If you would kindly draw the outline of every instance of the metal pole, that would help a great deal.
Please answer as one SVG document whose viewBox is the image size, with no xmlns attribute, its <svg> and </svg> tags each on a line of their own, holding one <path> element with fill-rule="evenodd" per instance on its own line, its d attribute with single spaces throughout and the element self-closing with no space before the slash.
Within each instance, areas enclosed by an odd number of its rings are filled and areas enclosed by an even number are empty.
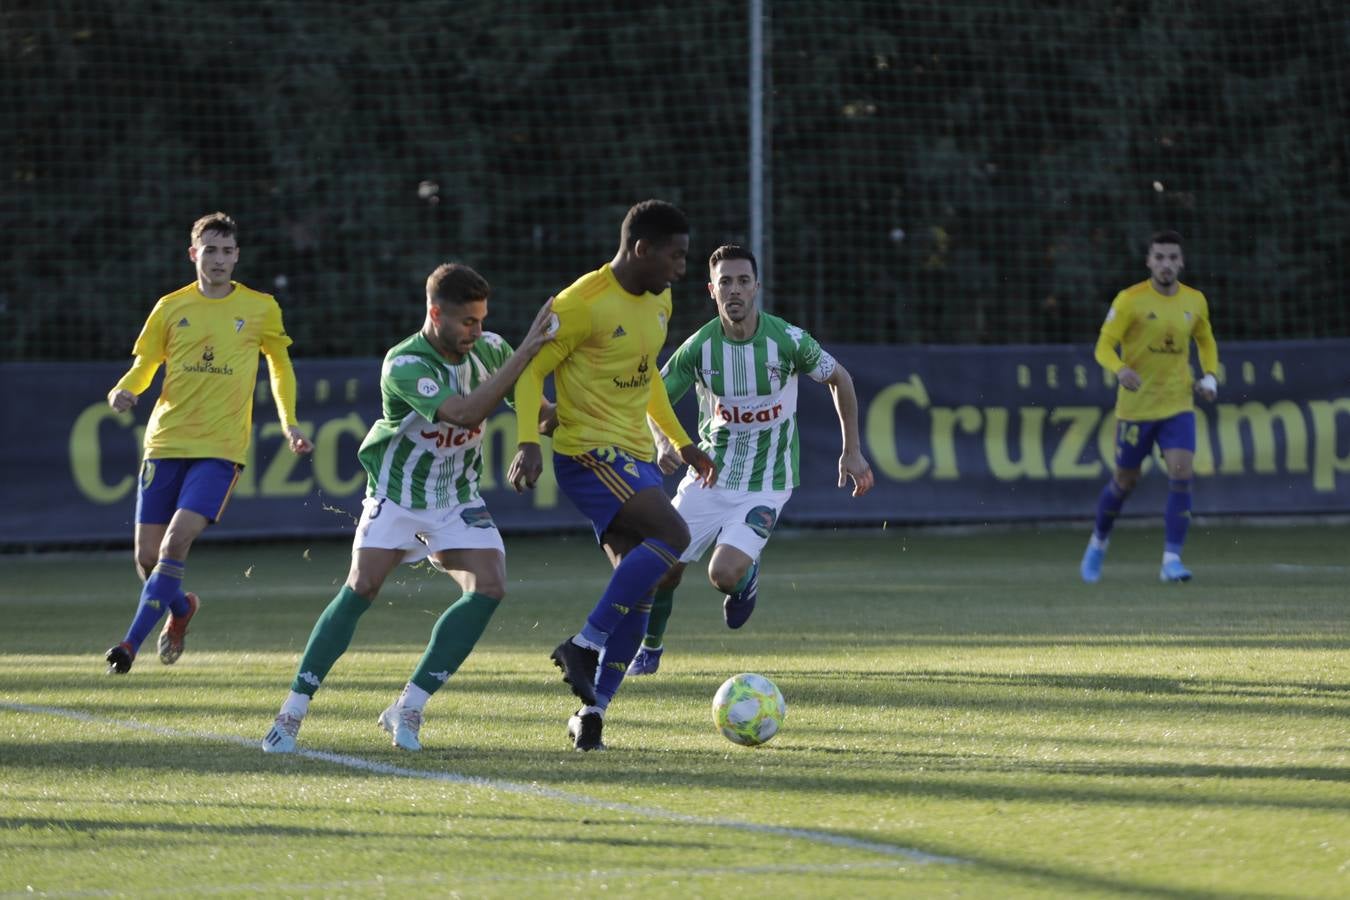
<svg viewBox="0 0 1350 900">
<path fill-rule="evenodd" d="M 765 253 L 764 146 L 764 85 L 763 0 L 749 0 L 749 73 L 748 116 L 750 124 L 748 158 L 749 195 L 748 200 L 750 249 L 758 261 L 762 286 L 760 294 L 761 307 L 766 310 L 770 308 L 771 291 L 767 277 L 768 260 Z"/>
</svg>

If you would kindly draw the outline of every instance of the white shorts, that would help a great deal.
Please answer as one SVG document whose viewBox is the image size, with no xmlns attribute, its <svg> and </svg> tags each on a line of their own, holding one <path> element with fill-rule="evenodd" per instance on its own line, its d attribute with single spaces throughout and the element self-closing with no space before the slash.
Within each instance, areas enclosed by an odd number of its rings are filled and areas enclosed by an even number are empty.
<svg viewBox="0 0 1350 900">
<path fill-rule="evenodd" d="M 713 543 L 729 545 L 743 552 L 753 560 L 758 559 L 784 507 L 792 493 L 791 489 L 754 491 L 724 489 L 716 485 L 710 488 L 703 488 L 692 474 L 687 474 L 680 484 L 672 503 L 690 528 L 691 542 L 679 561 L 686 563 L 698 561 Z"/>
<path fill-rule="evenodd" d="M 353 549 L 376 549 L 405 550 L 404 563 L 415 563 L 435 552 L 446 550 L 471 549 L 494 549 L 504 554 L 504 546 L 501 536 L 482 499 L 444 509 L 432 510 L 409 510 L 391 500 L 367 497 L 363 502 L 363 511 L 355 533 Z"/>
</svg>

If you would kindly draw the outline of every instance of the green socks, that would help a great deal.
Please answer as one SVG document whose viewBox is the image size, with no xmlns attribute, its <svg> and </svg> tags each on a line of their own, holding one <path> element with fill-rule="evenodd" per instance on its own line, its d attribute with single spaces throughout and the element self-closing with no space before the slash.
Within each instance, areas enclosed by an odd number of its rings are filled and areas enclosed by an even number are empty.
<svg viewBox="0 0 1350 900">
<path fill-rule="evenodd" d="M 499 605 L 499 599 L 476 593 L 465 593 L 446 610 L 437 621 L 423 656 L 409 682 L 430 694 L 435 693 L 455 672 L 470 653 Z"/>
<path fill-rule="evenodd" d="M 291 688 L 295 692 L 313 696 L 333 665 L 349 646 L 360 617 L 372 604 L 345 585 L 320 616 L 311 633 Z"/>
<path fill-rule="evenodd" d="M 664 633 L 673 610 L 674 589 L 658 589 L 653 596 L 653 605 L 642 646 L 652 649 L 662 647 Z"/>
</svg>

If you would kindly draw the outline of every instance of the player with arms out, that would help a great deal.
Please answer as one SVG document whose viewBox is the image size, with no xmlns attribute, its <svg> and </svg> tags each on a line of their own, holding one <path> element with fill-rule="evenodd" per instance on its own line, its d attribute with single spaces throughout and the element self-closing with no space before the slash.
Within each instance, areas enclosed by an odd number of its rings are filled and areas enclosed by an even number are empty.
<svg viewBox="0 0 1350 900">
<path fill-rule="evenodd" d="M 158 300 L 133 347 L 134 363 L 107 395 L 109 406 L 120 414 L 135 406 L 161 364 L 165 367 L 163 385 L 146 427 L 136 511 L 135 561 L 143 586 L 137 610 L 124 638 L 105 653 L 109 674 L 129 673 L 140 647 L 167 609 L 169 617 L 158 639 L 158 657 L 166 666 L 175 663 L 183 653 L 188 624 L 199 608 L 199 597 L 182 589 L 186 559 L 193 544 L 209 524 L 219 521 L 246 459 L 252 431 L 253 397 L 260 353 L 267 359 L 272 393 L 291 452 L 310 453 L 313 445 L 297 426 L 295 412 L 296 382 L 287 349 L 290 343 L 276 299 L 230 279 L 239 258 L 236 222 L 223 212 L 203 216 L 192 225 L 188 255 L 198 272 L 196 281 Z"/>
<path fill-rule="evenodd" d="M 443 264 L 431 273 L 426 284 L 426 315 L 422 329 L 388 350 L 381 369 L 382 414 L 364 439 L 357 455 L 367 474 L 367 491 L 353 543 L 351 566 L 345 584 L 317 620 L 300 661 L 289 694 L 260 746 L 265 752 L 291 753 L 312 697 L 351 642 L 359 619 L 369 608 L 389 575 L 400 565 L 426 559 L 457 582 L 463 592 L 437 620 L 421 660 L 398 698 L 378 716 L 378 724 L 391 735 L 395 747 L 417 752 L 425 704 L 466 659 L 505 595 L 504 544 L 478 489 L 482 466 L 482 422 L 509 393 L 518 376 L 550 336 L 550 302 L 543 305 L 517 351 L 498 335 L 483 330 L 491 287 L 476 271 L 461 264 Z"/>
<path fill-rule="evenodd" d="M 805 331 L 757 308 L 758 265 L 751 251 L 733 244 L 716 249 L 709 259 L 709 290 L 719 314 L 677 348 L 660 373 L 673 405 L 693 386 L 699 399 L 699 445 L 712 457 L 720 476 L 715 488 L 694 490 L 698 477 L 692 469 L 681 482 L 673 503 L 690 528 L 691 544 L 656 589 L 646 637 L 627 674 L 642 675 L 657 672 L 663 651 L 663 637 L 683 571 L 715 543 L 707 574 L 712 585 L 724 595 L 723 614 L 729 628 L 741 628 L 756 607 L 760 554 L 800 478 L 797 409 L 798 376 L 802 374 L 830 388 L 843 436 L 838 466 L 838 487 L 853 481 L 852 497 L 863 497 L 875 483 L 873 473 L 860 448 L 858 404 L 850 374 Z M 675 472 L 680 461 L 662 435 L 654 432 L 663 471 Z"/>
<path fill-rule="evenodd" d="M 1170 483 L 1164 516 L 1165 540 L 1159 579 L 1164 582 L 1186 582 L 1193 574 L 1182 564 L 1181 554 L 1191 518 L 1193 465 L 1196 437 L 1193 394 L 1211 403 L 1217 397 L 1218 352 L 1204 295 L 1178 281 L 1184 262 L 1181 237 L 1175 231 L 1162 231 L 1151 238 L 1145 262 L 1151 278 L 1121 291 L 1114 299 L 1096 344 L 1095 357 L 1103 367 L 1115 374 L 1119 384 L 1116 407 L 1116 462 L 1114 472 L 1098 498 L 1095 528 L 1080 564 L 1080 575 L 1087 584 L 1099 581 L 1112 527 L 1122 507 L 1140 477 L 1142 464 L 1155 446 L 1161 451 Z M 1194 379 L 1190 361 L 1190 344 L 1193 339 L 1197 349 L 1203 377 Z"/>
<path fill-rule="evenodd" d="M 558 399 L 553 461 L 559 487 L 589 520 L 615 571 L 580 631 L 557 646 L 550 656 L 584 706 L 568 720 L 568 734 L 577 750 L 602 750 L 603 716 L 645 633 L 653 588 L 688 546 L 689 530 L 665 494 L 646 417 L 650 416 L 679 450 L 680 458 L 698 472 L 701 484 L 712 485 L 716 476 L 711 459 L 691 441 L 678 422 L 656 371 L 656 361 L 665 341 L 672 304 L 670 284 L 685 273 L 690 227 L 682 211 L 668 203 L 649 199 L 630 208 L 622 224 L 620 246 L 612 260 L 559 292 L 554 307 L 560 326 L 556 339 L 544 349 L 519 379 L 517 403 L 518 450 L 507 476 L 519 491 L 534 485 L 542 470 L 537 423 L 539 390 L 547 374 L 554 373 Z"/>
</svg>

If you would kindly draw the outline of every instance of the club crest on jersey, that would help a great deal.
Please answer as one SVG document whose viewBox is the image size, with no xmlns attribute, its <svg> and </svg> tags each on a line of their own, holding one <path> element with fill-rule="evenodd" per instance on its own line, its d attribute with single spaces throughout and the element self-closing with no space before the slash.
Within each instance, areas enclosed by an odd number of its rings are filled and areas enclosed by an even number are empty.
<svg viewBox="0 0 1350 900">
<path fill-rule="evenodd" d="M 417 390 L 419 394 L 425 397 L 434 397 L 439 393 L 440 387 L 438 383 L 433 378 L 427 377 L 421 377 L 417 383 Z"/>
<path fill-rule="evenodd" d="M 238 333 L 241 331 L 245 324 L 245 320 L 242 318 L 236 318 L 234 321 L 235 328 L 235 332 Z"/>
<path fill-rule="evenodd" d="M 776 380 L 780 386 L 785 385 L 791 374 L 791 370 L 789 366 L 780 364 L 768 364 L 765 369 L 771 388 Z"/>
<path fill-rule="evenodd" d="M 204 349 L 202 356 L 202 360 L 207 363 L 213 362 L 214 358 L 213 346 L 207 345 Z"/>
</svg>

